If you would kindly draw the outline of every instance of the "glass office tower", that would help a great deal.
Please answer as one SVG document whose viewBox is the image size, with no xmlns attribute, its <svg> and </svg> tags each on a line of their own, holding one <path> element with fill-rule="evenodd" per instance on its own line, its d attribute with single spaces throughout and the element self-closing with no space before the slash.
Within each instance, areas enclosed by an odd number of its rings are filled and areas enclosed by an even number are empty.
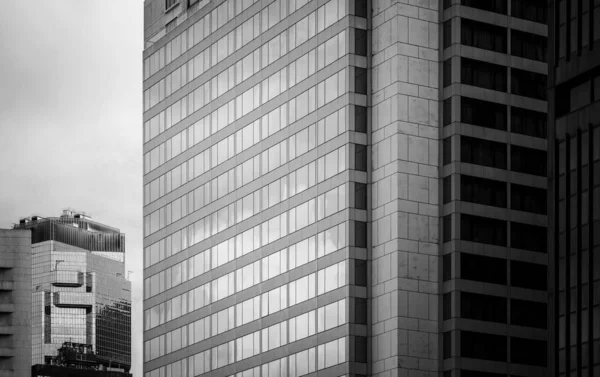
<svg viewBox="0 0 600 377">
<path fill-rule="evenodd" d="M 600 374 L 600 96 L 600 1 L 580 1 L 550 0 L 549 4 L 550 24 L 549 117 L 549 216 L 550 271 L 549 276 L 550 300 L 550 341 L 549 364 L 552 377 L 567 376 L 596 376 Z"/>
<path fill-rule="evenodd" d="M 144 377 L 211 375 L 245 377 L 320 375 L 325 376 L 469 376 L 470 371 L 494 371 L 506 374 L 541 376 L 544 372 L 537 353 L 533 362 L 517 356 L 496 360 L 518 347 L 538 346 L 545 350 L 545 328 L 529 317 L 508 323 L 511 302 L 545 314 L 545 254 L 537 242 L 545 240 L 545 202 L 537 203 L 546 189 L 538 161 L 545 161 L 545 100 L 537 97 L 545 75 L 545 24 L 529 18 L 531 1 L 503 1 L 510 13 L 476 9 L 477 1 L 418 0 L 407 2 L 356 0 L 146 0 L 144 4 L 145 30 L 144 75 Z M 483 265 L 511 274 L 512 283 L 479 284 Z M 486 63 L 500 57 L 499 76 L 490 79 Z M 479 298 L 495 311 L 505 309 L 500 321 L 486 315 Z M 461 343 L 481 342 L 483 353 L 458 349 Z M 476 88 L 503 80 L 513 91 Z M 489 47 L 506 41 L 511 35 L 512 54 Z M 528 268 L 538 286 L 519 284 Z M 497 24 L 505 31 L 499 41 L 488 31 Z M 461 58 L 469 77 L 461 84 Z M 461 21 L 464 17 L 467 37 L 461 39 Z M 461 97 L 465 104 L 464 119 L 460 119 Z M 448 344 L 448 360 L 441 347 Z M 493 160 L 506 165 L 488 166 Z"/>
<path fill-rule="evenodd" d="M 31 313 L 31 348 L 33 365 L 48 364 L 65 342 L 90 345 L 99 364 L 114 371 L 129 371 L 131 364 L 131 283 L 126 279 L 124 269 L 125 237 L 118 229 L 94 222 L 84 214 L 66 209 L 60 217 L 44 218 L 38 216 L 22 219 L 15 229 L 30 229 L 31 245 L 32 306 Z"/>
</svg>

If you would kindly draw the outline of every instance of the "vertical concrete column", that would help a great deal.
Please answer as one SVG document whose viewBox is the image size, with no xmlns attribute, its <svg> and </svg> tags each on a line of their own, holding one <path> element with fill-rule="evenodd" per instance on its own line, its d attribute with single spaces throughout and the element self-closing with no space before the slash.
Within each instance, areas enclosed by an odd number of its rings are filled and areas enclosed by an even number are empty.
<svg viewBox="0 0 600 377">
<path fill-rule="evenodd" d="M 438 40 L 439 0 L 372 0 L 372 49 L 373 55 L 372 92 L 372 193 L 372 355 L 374 376 L 408 376 L 413 377 L 438 376 L 438 303 L 439 299 L 438 276 L 439 249 L 438 245 L 439 205 L 438 195 L 439 89 L 439 61 Z"/>
</svg>

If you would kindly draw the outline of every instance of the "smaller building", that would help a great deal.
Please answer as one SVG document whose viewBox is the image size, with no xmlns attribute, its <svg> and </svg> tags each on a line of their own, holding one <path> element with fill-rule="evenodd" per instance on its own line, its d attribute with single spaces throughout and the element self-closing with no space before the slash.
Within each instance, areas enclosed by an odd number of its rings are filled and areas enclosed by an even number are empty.
<svg viewBox="0 0 600 377">
<path fill-rule="evenodd" d="M 49 359 L 45 365 L 40 364 L 32 366 L 31 377 L 51 377 L 58 376 L 62 377 L 66 376 L 71 377 L 131 377 L 131 374 L 118 370 L 113 369 L 110 362 L 104 360 L 96 355 L 91 344 L 85 344 L 68 342 L 64 342 L 57 355 Z"/>
<path fill-rule="evenodd" d="M 17 377 L 26 376 L 31 364 L 31 308 L 32 302 L 31 287 L 32 283 L 31 272 L 31 232 L 27 230 L 12 230 L 0 229 L 0 376 L 5 377 L 13 376 Z"/>
</svg>

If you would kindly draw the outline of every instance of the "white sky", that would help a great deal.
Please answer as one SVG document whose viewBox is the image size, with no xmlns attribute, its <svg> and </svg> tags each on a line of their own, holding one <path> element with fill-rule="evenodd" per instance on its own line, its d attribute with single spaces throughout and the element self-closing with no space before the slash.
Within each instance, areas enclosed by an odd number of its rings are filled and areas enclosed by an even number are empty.
<svg viewBox="0 0 600 377">
<path fill-rule="evenodd" d="M 63 208 L 69 207 L 88 212 L 95 221 L 119 228 L 126 234 L 126 270 L 132 270 L 133 302 L 132 372 L 136 377 L 142 374 L 142 106 L 143 0 L 71 0 L 33 1 L 0 1 L 0 228 L 10 228 L 20 217 L 35 214 L 43 216 L 58 216 Z"/>
</svg>

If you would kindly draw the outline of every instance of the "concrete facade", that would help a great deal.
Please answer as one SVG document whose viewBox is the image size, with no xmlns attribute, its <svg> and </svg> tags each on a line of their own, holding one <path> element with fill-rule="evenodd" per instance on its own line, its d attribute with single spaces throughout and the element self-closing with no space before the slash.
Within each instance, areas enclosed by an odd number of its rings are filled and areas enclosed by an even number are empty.
<svg viewBox="0 0 600 377">
<path fill-rule="evenodd" d="M 2 230 L 0 232 L 0 377 L 27 377 L 31 375 L 31 306 L 32 302 L 31 291 L 31 232 L 27 230 Z"/>
</svg>

